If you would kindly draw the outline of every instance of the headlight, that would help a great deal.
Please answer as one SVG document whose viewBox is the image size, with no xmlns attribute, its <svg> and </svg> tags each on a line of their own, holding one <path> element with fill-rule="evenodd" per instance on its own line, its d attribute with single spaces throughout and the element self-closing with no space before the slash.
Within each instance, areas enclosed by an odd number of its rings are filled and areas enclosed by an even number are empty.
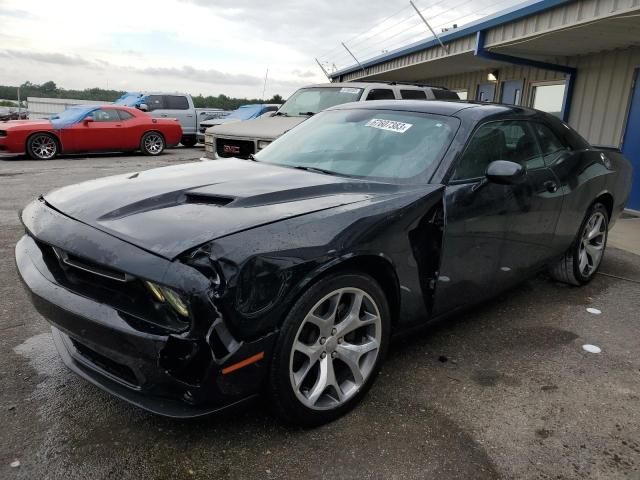
<svg viewBox="0 0 640 480">
<path fill-rule="evenodd" d="M 180 315 L 184 317 L 189 317 L 189 312 L 187 306 L 179 293 L 168 287 L 163 287 L 151 282 L 146 281 L 145 283 L 151 292 L 154 298 L 159 302 L 164 303 L 165 301 Z"/>
<path fill-rule="evenodd" d="M 271 142 L 272 141 L 260 140 L 257 143 L 257 149 L 260 150 L 268 146 Z"/>
</svg>

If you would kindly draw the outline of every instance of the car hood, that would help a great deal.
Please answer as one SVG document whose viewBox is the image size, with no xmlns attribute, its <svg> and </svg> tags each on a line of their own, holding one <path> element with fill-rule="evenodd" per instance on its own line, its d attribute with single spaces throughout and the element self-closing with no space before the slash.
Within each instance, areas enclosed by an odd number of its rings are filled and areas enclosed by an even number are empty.
<svg viewBox="0 0 640 480">
<path fill-rule="evenodd" d="M 44 199 L 49 206 L 68 216 L 163 257 L 173 259 L 181 253 L 208 241 L 244 230 L 297 216 L 396 193 L 401 189 L 395 185 L 333 176 L 232 158 L 223 160 L 187 164 L 104 178 L 66 187 L 44 195 Z"/>
<path fill-rule="evenodd" d="M 237 118 L 221 118 L 219 119 L 213 119 L 202 121 L 200 124 L 201 126 L 210 127 L 226 124 L 235 123 L 240 122 L 241 120 Z"/>
<path fill-rule="evenodd" d="M 5 130 L 15 130 L 27 128 L 42 129 L 51 129 L 53 124 L 48 120 L 30 120 L 11 120 L 4 122 L 0 125 L 0 129 Z"/>
<path fill-rule="evenodd" d="M 274 117 L 260 118 L 228 125 L 218 125 L 206 131 L 218 137 L 243 137 L 255 139 L 259 139 L 272 140 L 279 137 L 287 131 L 301 123 L 309 117 L 303 116 L 288 117 L 282 116 L 272 116 Z"/>
</svg>

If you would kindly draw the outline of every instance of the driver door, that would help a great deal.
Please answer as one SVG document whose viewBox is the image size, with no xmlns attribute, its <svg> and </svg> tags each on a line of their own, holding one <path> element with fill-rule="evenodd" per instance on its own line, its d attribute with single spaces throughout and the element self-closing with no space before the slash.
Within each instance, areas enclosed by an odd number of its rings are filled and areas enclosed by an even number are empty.
<svg viewBox="0 0 640 480">
<path fill-rule="evenodd" d="M 508 224 L 509 209 L 504 200 L 510 196 L 510 186 L 487 182 L 485 175 L 488 165 L 495 160 L 503 159 L 505 143 L 502 131 L 484 126 L 477 129 L 460 159 L 445 191 L 445 226 L 439 276 L 436 288 L 433 313 L 438 315 L 466 305 L 476 303 L 495 294 L 498 290 L 496 285 Z"/>
<path fill-rule="evenodd" d="M 119 133 L 122 123 L 116 109 L 99 109 L 92 112 L 87 116 L 91 121 L 82 121 L 68 129 L 65 130 L 66 137 L 71 139 L 74 150 L 79 152 L 88 151 L 107 151 L 111 150 L 116 151 L 124 147 L 122 137 Z"/>
</svg>

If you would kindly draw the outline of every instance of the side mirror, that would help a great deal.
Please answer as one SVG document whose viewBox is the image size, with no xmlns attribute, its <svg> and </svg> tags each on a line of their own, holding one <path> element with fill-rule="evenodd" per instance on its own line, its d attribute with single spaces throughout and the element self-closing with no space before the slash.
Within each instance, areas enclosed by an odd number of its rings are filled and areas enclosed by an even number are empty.
<svg viewBox="0 0 640 480">
<path fill-rule="evenodd" d="M 148 105 L 144 103 L 143 103 L 139 105 L 138 106 L 137 108 L 142 111 L 147 112 L 149 111 Z"/>
<path fill-rule="evenodd" d="M 518 163 L 510 161 L 501 160 L 497 160 L 490 163 L 486 171 L 486 176 L 489 181 L 494 183 L 506 185 L 513 185 L 521 183 L 524 181 L 526 175 L 526 171 L 524 167 Z"/>
<path fill-rule="evenodd" d="M 83 121 L 84 125 L 86 126 L 90 123 L 94 122 L 94 119 L 91 117 L 86 117 Z"/>
</svg>

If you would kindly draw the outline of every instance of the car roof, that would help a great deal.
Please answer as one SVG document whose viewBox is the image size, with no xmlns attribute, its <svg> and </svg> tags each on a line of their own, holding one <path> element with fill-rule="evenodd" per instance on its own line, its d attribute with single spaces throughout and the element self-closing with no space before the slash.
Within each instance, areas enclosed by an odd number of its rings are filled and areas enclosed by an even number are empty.
<svg viewBox="0 0 640 480">
<path fill-rule="evenodd" d="M 375 100 L 363 102 L 353 102 L 342 104 L 332 107 L 326 110 L 357 109 L 365 109 L 386 110 L 407 111 L 443 115 L 450 116 L 454 116 L 464 111 L 473 109 L 474 115 L 481 118 L 498 115 L 517 114 L 540 114 L 541 112 L 528 108 L 515 106 L 482 102 L 468 101 L 448 101 L 400 100 Z"/>
<path fill-rule="evenodd" d="M 385 88 L 392 86 L 406 87 L 427 88 L 446 90 L 446 88 L 442 86 L 429 85 L 425 84 L 406 82 L 336 82 L 332 83 L 323 83 L 308 85 L 301 88 L 316 88 L 320 87 L 331 88 L 364 88 L 368 87 Z"/>
</svg>

